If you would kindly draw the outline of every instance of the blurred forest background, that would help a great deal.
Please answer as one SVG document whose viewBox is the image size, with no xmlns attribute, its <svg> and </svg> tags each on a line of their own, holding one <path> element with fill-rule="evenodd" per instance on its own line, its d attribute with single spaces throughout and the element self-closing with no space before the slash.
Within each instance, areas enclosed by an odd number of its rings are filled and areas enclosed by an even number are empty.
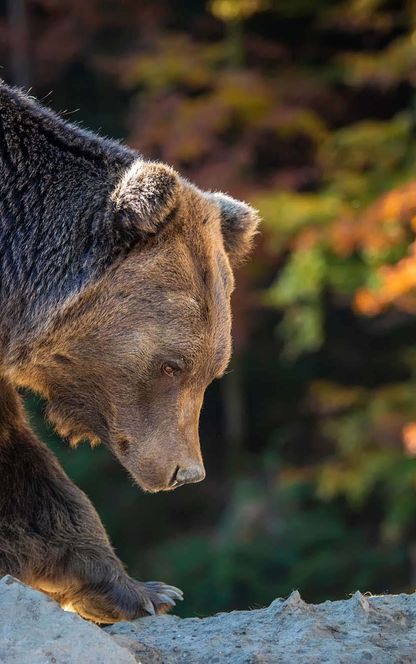
<svg viewBox="0 0 416 664">
<path fill-rule="evenodd" d="M 354 591 L 413 591 L 416 583 L 416 2 L 412 0 L 190 0 L 183 2 L 154 0 L 0 0 L 0 62 L 5 80 L 31 88 L 35 95 L 73 121 L 129 143 L 150 158 L 165 160 L 204 188 L 224 190 L 257 206 L 265 219 L 252 260 L 240 270 L 234 299 L 234 370 L 209 388 L 200 427 L 208 474 L 205 483 L 158 496 L 143 496 L 105 449 L 91 451 L 86 443 L 74 452 L 57 439 L 42 419 L 42 405 L 33 395 L 27 397 L 35 425 L 58 454 L 69 474 L 90 495 L 131 574 L 141 578 L 158 578 L 183 587 L 187 599 L 178 611 L 186 615 L 263 605 L 297 587 L 308 601 L 343 597 Z"/>
</svg>

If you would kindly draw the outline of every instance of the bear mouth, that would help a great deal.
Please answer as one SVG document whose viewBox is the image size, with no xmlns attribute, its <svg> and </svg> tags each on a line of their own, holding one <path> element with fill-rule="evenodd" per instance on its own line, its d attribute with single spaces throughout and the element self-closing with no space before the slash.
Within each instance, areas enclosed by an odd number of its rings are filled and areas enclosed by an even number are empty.
<svg viewBox="0 0 416 664">
<path fill-rule="evenodd" d="M 174 484 L 170 485 L 163 489 L 161 490 L 167 492 L 176 490 L 176 489 L 185 485 L 185 482 L 180 482 L 176 481 Z"/>
<path fill-rule="evenodd" d="M 186 484 L 183 482 L 178 482 L 177 484 L 160 487 L 155 488 L 145 487 L 141 485 L 141 487 L 145 493 L 155 494 L 163 492 L 171 492 L 175 490 L 180 487 L 184 486 Z"/>
<path fill-rule="evenodd" d="M 143 481 L 138 474 L 134 476 L 135 481 L 137 482 L 144 492 L 148 493 L 153 494 L 164 492 L 170 492 L 175 490 L 180 487 L 185 485 L 187 483 L 182 481 L 178 481 L 176 478 L 178 467 L 176 467 L 174 472 L 171 477 L 169 481 L 165 484 L 157 486 L 152 486 Z"/>
</svg>

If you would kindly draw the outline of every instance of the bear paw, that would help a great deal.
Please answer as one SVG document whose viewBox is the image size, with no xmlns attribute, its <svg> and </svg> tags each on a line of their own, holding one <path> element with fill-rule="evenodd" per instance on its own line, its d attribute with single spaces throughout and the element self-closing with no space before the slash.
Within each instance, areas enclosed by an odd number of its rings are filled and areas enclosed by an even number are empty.
<svg viewBox="0 0 416 664">
<path fill-rule="evenodd" d="M 72 597 L 61 602 L 63 608 L 78 613 L 81 617 L 100 624 L 110 624 L 120 621 L 129 621 L 140 617 L 165 613 L 175 606 L 176 602 L 183 599 L 183 594 L 181 590 L 175 587 L 157 581 L 139 582 L 130 578 L 116 581 L 104 585 L 99 584 L 85 586 Z"/>
</svg>

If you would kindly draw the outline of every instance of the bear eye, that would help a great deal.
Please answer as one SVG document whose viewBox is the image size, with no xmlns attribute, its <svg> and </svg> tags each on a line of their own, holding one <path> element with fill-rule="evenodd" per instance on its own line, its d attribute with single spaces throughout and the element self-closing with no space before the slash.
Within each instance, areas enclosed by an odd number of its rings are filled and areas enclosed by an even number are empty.
<svg viewBox="0 0 416 664">
<path fill-rule="evenodd" d="M 181 369 L 177 364 L 170 361 L 171 362 L 164 362 L 161 367 L 161 369 L 162 373 L 170 377 L 173 377 L 180 373 Z"/>
</svg>

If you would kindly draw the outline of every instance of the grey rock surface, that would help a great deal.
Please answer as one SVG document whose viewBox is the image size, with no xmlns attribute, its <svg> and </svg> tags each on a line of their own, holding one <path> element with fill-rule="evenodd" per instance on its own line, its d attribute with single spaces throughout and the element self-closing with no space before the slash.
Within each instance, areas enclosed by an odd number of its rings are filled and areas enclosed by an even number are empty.
<svg viewBox="0 0 416 664">
<path fill-rule="evenodd" d="M 288 599 L 276 599 L 268 608 L 224 613 L 204 619 L 195 618 L 181 619 L 175 616 L 148 617 L 129 623 L 121 623 L 101 629 L 73 614 L 64 611 L 51 599 L 10 577 L 4 577 L 0 582 L 0 664 L 160 664 L 405 664 L 416 663 L 416 595 L 364 596 L 357 591 L 349 600 L 310 605 L 302 600 L 298 592 L 293 592 Z"/>
<path fill-rule="evenodd" d="M 233 612 L 202 619 L 195 618 L 183 619 L 173 616 L 151 617 L 128 623 L 122 623 L 106 628 L 106 632 L 123 641 L 127 647 L 139 643 L 158 649 L 163 664 L 383 664 L 416 663 L 416 595 L 399 595 L 367 597 L 358 592 L 350 599 L 313 605 L 306 604 L 296 591 L 287 600 L 277 599 L 267 609 Z"/>
<path fill-rule="evenodd" d="M 116 641 L 98 627 L 85 621 L 77 615 L 62 610 L 57 603 L 43 594 L 21 583 L 12 577 L 6 576 L 0 580 L 0 664 L 137 664 L 136 658 L 126 649 L 118 645 Z"/>
</svg>

